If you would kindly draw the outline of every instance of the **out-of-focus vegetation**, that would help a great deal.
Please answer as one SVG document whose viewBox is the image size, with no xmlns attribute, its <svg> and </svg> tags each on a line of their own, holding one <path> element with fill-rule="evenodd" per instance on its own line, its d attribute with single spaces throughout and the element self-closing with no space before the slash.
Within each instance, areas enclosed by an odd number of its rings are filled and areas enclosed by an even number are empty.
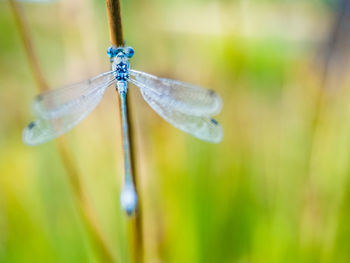
<svg viewBox="0 0 350 263">
<path fill-rule="evenodd" d="M 350 102 L 348 55 L 350 49 L 348 33 L 349 1 L 298 1 L 276 0 L 272 1 L 244 0 L 236 1 L 194 0 L 178 1 L 122 1 L 124 34 L 128 44 L 135 48 L 132 67 L 153 74 L 199 84 L 214 89 L 223 96 L 224 108 L 218 119 L 224 128 L 225 137 L 221 144 L 213 145 L 199 141 L 174 128 L 158 116 L 143 100 L 135 87 L 130 88 L 137 151 L 136 155 L 143 213 L 145 262 L 209 262 L 265 263 L 282 262 L 350 262 Z M 56 145 L 52 142 L 36 147 L 26 147 L 21 140 L 22 129 L 31 120 L 30 103 L 37 91 L 8 3 L 2 0 L 0 7 L 0 262 L 101 262 L 79 214 Z M 109 69 L 109 63 L 105 51 L 109 44 L 105 2 L 94 0 L 66 0 L 48 4 L 22 4 L 44 74 L 52 88 L 87 78 Z M 85 120 L 66 136 L 82 178 L 84 188 L 101 229 L 118 262 L 130 261 L 127 220 L 119 205 L 122 172 L 120 132 L 115 92 L 111 89 L 106 94 L 100 106 Z"/>
</svg>

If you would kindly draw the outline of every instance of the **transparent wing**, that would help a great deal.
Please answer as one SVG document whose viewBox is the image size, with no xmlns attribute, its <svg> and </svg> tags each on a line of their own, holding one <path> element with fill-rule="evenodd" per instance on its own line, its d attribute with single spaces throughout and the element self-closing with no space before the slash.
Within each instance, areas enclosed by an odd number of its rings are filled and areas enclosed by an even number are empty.
<svg viewBox="0 0 350 263">
<path fill-rule="evenodd" d="M 160 78 L 146 73 L 134 70 L 130 70 L 130 75 L 135 78 L 136 81 L 141 84 L 144 89 L 152 89 L 153 93 L 157 93 L 159 97 L 158 103 L 169 108 L 171 108 L 179 112 L 190 115 L 201 116 L 213 116 L 220 112 L 222 105 L 222 101 L 219 95 L 214 92 L 214 91 L 202 88 L 198 86 L 174 80 L 164 78 Z M 130 79 L 131 83 L 132 79 Z"/>
<path fill-rule="evenodd" d="M 45 119 L 58 118 L 65 115 L 70 112 L 76 111 L 84 105 L 86 101 L 90 101 L 90 97 L 99 94 L 98 90 L 102 90 L 112 84 L 115 80 L 114 76 L 113 71 L 109 71 L 101 74 L 93 78 L 77 83 L 40 94 L 35 98 L 32 107 L 35 114 L 39 117 Z"/>
<path fill-rule="evenodd" d="M 174 109 L 163 104 L 163 99 L 162 95 L 157 93 L 149 88 L 141 87 L 138 85 L 140 89 L 142 95 L 146 101 L 158 114 L 175 127 L 196 137 L 199 139 L 214 143 L 217 143 L 221 141 L 223 136 L 223 131 L 221 127 L 216 120 L 206 116 L 200 116 L 190 115 Z M 136 85 L 141 84 L 136 81 L 130 81 Z"/>
<path fill-rule="evenodd" d="M 78 99 L 79 102 L 77 106 L 73 107 L 70 107 L 70 110 L 61 111 L 60 114 L 52 115 L 48 118 L 44 118 L 48 116 L 39 116 L 36 120 L 32 122 L 24 129 L 23 134 L 23 140 L 25 144 L 30 145 L 35 145 L 43 143 L 53 139 L 65 133 L 70 130 L 86 117 L 98 105 L 104 94 L 104 92 L 112 81 L 107 84 L 93 90 L 89 91 L 88 95 L 85 96 L 83 100 Z M 58 104 L 55 106 L 59 108 L 61 106 Z M 47 107 L 50 106 L 46 103 Z M 46 111 L 47 114 L 50 111 Z"/>
</svg>

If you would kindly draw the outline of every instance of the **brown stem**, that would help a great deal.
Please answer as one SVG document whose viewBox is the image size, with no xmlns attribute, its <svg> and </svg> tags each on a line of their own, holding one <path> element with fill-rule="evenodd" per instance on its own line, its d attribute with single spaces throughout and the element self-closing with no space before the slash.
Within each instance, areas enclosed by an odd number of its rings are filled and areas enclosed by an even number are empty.
<svg viewBox="0 0 350 263">
<path fill-rule="evenodd" d="M 93 210 L 89 204 L 81 180 L 80 181 L 81 176 L 80 176 L 77 168 L 72 160 L 72 155 L 69 149 L 66 141 L 64 137 L 57 138 L 57 146 L 71 185 L 75 198 L 77 202 L 77 207 L 80 213 L 91 238 L 103 261 L 104 262 L 116 262 L 111 250 L 103 236 L 97 223 Z"/>
<path fill-rule="evenodd" d="M 109 28 L 110 36 L 111 43 L 116 46 L 123 46 L 124 44 L 123 32 L 122 27 L 121 14 L 120 1 L 118 0 L 106 0 L 107 10 Z"/>
<path fill-rule="evenodd" d="M 48 90 L 48 86 L 44 78 L 38 62 L 37 57 L 34 51 L 33 45 L 31 39 L 29 30 L 25 21 L 24 13 L 21 8 L 16 2 L 15 0 L 9 0 L 10 6 L 12 10 L 16 24 L 20 34 L 28 61 L 37 85 L 40 92 Z"/>
<path fill-rule="evenodd" d="M 77 167 L 72 160 L 72 156 L 63 137 L 62 137 L 57 140 L 57 146 L 73 192 L 77 204 L 78 210 L 93 242 L 99 253 L 103 262 L 116 262 L 110 248 L 109 248 L 100 231 L 94 215 L 94 213 L 86 197 Z M 14 0 L 9 0 L 10 5 L 15 19 L 17 27 L 20 33 L 23 44 L 32 73 L 36 81 L 38 89 L 41 92 L 49 90 L 48 86 L 43 75 L 33 47 L 32 39 L 23 13 L 18 3 Z"/>
<path fill-rule="evenodd" d="M 127 119 L 129 130 L 130 149 L 131 157 L 132 178 L 135 185 L 136 192 L 138 197 L 138 209 L 134 218 L 130 219 L 130 231 L 132 236 L 131 241 L 132 253 L 134 262 L 138 263 L 143 262 L 143 237 L 142 222 L 141 199 L 139 193 L 138 181 L 136 177 L 136 173 L 134 147 L 133 126 L 132 126 L 130 106 L 130 96 L 127 96 L 126 105 L 128 114 Z M 124 46 L 124 42 L 122 26 L 120 0 L 106 0 L 107 12 L 109 28 L 111 44 L 115 46 Z M 120 110 L 120 98 L 121 97 L 117 96 L 119 107 Z M 121 122 L 120 125 L 122 127 Z M 120 115 L 121 117 L 121 110 Z"/>
</svg>

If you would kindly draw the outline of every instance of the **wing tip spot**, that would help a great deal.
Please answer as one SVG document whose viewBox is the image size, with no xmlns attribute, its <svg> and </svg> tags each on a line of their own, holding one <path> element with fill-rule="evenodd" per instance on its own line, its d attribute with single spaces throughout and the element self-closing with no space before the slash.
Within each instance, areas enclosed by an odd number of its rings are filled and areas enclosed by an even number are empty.
<svg viewBox="0 0 350 263">
<path fill-rule="evenodd" d="M 32 122 L 27 125 L 29 126 L 27 126 L 29 130 L 33 129 L 36 125 L 35 122 Z"/>
<path fill-rule="evenodd" d="M 209 95 L 211 96 L 215 96 L 216 94 L 217 93 L 213 90 L 209 90 Z"/>
<path fill-rule="evenodd" d="M 218 125 L 218 122 L 214 119 L 213 118 L 210 120 L 211 122 L 212 123 L 215 125 Z"/>
</svg>

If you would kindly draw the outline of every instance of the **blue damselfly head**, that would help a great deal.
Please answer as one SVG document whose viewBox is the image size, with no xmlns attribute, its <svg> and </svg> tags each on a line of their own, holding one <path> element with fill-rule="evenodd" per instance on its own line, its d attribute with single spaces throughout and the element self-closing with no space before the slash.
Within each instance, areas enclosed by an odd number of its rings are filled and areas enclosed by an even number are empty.
<svg viewBox="0 0 350 263">
<path fill-rule="evenodd" d="M 107 49 L 107 54 L 112 60 L 115 57 L 122 57 L 126 56 L 127 58 L 131 58 L 134 54 L 134 49 L 131 47 L 118 47 L 112 46 Z"/>
<path fill-rule="evenodd" d="M 129 216 L 133 215 L 135 213 L 137 206 L 137 195 L 135 189 L 133 185 L 129 183 L 127 183 L 125 184 L 120 196 L 120 200 L 122 208 L 124 209 Z"/>
</svg>

